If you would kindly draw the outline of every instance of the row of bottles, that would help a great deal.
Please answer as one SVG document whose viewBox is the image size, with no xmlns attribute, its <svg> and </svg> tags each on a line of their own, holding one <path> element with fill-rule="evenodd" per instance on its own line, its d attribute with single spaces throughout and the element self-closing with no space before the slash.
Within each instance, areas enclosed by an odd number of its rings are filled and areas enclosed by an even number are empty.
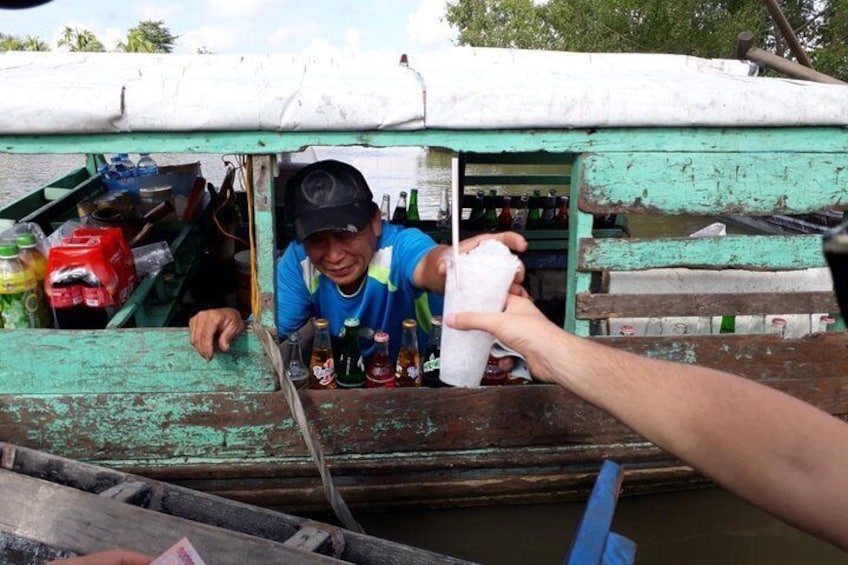
<svg viewBox="0 0 848 565">
<path fill-rule="evenodd" d="M 622 323 L 618 328 L 617 335 L 622 336 L 647 335 L 653 336 L 664 335 L 684 335 L 691 334 L 704 335 L 713 333 L 726 334 L 738 333 L 753 334 L 772 334 L 784 338 L 790 335 L 789 329 L 790 321 L 786 317 L 776 316 L 746 316 L 740 328 L 736 316 L 727 315 L 714 318 L 704 316 L 696 321 L 682 321 L 666 320 L 659 318 L 650 318 L 645 321 L 640 331 L 633 323 Z M 801 334 L 830 332 L 837 330 L 837 321 L 835 317 L 827 314 L 817 315 L 798 315 L 793 318 L 802 318 L 803 330 Z M 799 333 L 796 327 L 794 335 Z"/>
<path fill-rule="evenodd" d="M 50 327 L 49 313 L 44 296 L 44 281 L 46 261 L 43 255 L 38 251 L 35 236 L 30 233 L 18 235 L 14 242 L 0 243 L 0 327 L 9 329 Z"/>
<path fill-rule="evenodd" d="M 296 333 L 287 338 L 286 345 L 284 373 L 298 389 L 308 388 L 312 389 L 391 388 L 399 387 L 442 386 L 439 376 L 439 367 L 441 332 L 441 317 L 434 316 L 429 340 L 422 359 L 417 340 L 417 322 L 412 319 L 404 320 L 400 348 L 396 362 L 392 363 L 389 352 L 389 333 L 361 327 L 358 318 L 348 318 L 345 323 L 342 347 L 338 355 L 334 355 L 329 329 L 329 322 L 325 319 L 313 320 L 314 334 L 309 365 L 304 364 L 300 339 Z"/>
<path fill-rule="evenodd" d="M 124 180 L 138 176 L 158 175 L 158 166 L 149 153 L 140 153 L 138 161 L 134 163 L 129 157 L 128 153 L 119 153 L 112 156 L 108 165 L 102 166 L 99 172 L 106 179 L 115 181 L 120 180 Z"/>
<path fill-rule="evenodd" d="M 527 229 L 550 228 L 568 228 L 568 198 L 564 196 L 557 196 L 556 190 L 551 189 L 546 197 L 542 195 L 540 190 L 534 190 L 532 196 L 524 194 L 514 204 L 512 196 L 507 195 L 500 197 L 495 189 L 491 189 L 487 196 L 482 189 L 477 191 L 466 224 L 472 229 L 521 232 Z M 407 205 L 407 191 L 401 191 L 393 213 L 391 209 L 391 197 L 387 194 L 383 195 L 381 205 L 381 218 L 392 223 L 413 226 L 421 222 L 418 206 L 418 189 L 411 189 Z M 446 229 L 450 227 L 450 195 L 448 186 L 441 190 L 436 224 L 439 229 Z"/>
</svg>

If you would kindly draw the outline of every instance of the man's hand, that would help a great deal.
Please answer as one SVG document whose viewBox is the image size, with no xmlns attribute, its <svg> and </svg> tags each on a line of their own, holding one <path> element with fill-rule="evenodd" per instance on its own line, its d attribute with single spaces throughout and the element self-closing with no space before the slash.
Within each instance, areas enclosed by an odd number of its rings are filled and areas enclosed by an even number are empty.
<svg viewBox="0 0 848 565">
<path fill-rule="evenodd" d="M 217 341 L 218 348 L 223 352 L 229 351 L 232 341 L 245 330 L 245 325 L 238 310 L 230 308 L 202 310 L 189 320 L 190 339 L 191 343 L 202 357 L 208 361 L 212 359 Z"/>
<path fill-rule="evenodd" d="M 444 259 L 452 253 L 450 245 L 439 245 L 426 254 L 416 267 L 413 276 L 413 282 L 416 287 L 435 292 L 439 294 L 444 294 L 445 286 L 445 275 L 448 269 Z M 500 241 L 513 251 L 519 253 L 527 250 L 527 243 L 523 236 L 514 232 L 501 232 L 479 234 L 473 237 L 460 241 L 459 252 L 465 253 L 475 248 L 484 240 L 493 239 Z M 509 292 L 521 296 L 529 296 L 521 284 L 524 278 L 524 267 L 522 262 Z"/>
</svg>

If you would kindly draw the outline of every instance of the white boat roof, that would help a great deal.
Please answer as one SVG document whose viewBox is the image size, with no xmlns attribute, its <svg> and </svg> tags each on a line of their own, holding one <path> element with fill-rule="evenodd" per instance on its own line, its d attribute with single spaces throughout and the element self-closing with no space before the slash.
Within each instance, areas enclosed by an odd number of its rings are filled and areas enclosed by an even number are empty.
<svg viewBox="0 0 848 565">
<path fill-rule="evenodd" d="M 363 55 L 340 58 L 279 54 L 257 55 L 210 55 L 31 52 L 0 53 L 0 134 L 225 131 L 339 131 L 377 130 L 726 126 L 747 127 L 765 126 L 848 125 L 848 86 L 815 83 L 801 80 L 756 77 L 754 64 L 735 60 L 705 59 L 680 55 L 581 53 L 458 47 L 430 53 L 409 54 L 407 67 L 399 65 L 399 56 Z"/>
</svg>

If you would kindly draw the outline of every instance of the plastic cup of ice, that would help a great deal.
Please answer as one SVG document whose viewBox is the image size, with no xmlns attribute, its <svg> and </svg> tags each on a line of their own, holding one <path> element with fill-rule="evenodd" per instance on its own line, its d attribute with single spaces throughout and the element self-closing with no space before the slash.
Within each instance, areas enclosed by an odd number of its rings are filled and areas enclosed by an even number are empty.
<svg viewBox="0 0 848 565">
<path fill-rule="evenodd" d="M 449 257 L 446 278 L 444 316 L 457 312 L 499 312 L 503 310 L 510 287 L 521 263 L 504 244 L 494 240 L 486 240 L 468 254 L 459 254 L 455 261 L 453 256 Z M 458 387 L 476 387 L 480 385 L 494 338 L 490 333 L 478 330 L 457 330 L 445 325 L 442 330 L 440 368 L 440 379 L 447 384 Z"/>
</svg>

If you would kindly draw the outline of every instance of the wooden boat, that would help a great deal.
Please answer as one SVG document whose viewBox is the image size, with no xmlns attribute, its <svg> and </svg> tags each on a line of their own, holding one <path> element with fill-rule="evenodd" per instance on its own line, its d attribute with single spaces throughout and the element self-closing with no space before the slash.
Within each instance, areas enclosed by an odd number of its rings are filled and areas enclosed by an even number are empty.
<svg viewBox="0 0 848 565">
<path fill-rule="evenodd" d="M 844 87 L 751 76 L 749 63 L 663 55 L 627 55 L 459 49 L 433 54 L 410 54 L 408 67 L 370 55 L 341 60 L 283 55 L 248 57 L 120 54 L 0 53 L 0 151 L 7 153 L 232 153 L 246 155 L 256 250 L 257 320 L 263 327 L 274 328 L 274 293 L 275 223 L 277 155 L 310 146 L 432 147 L 467 155 L 568 162 L 570 202 L 568 235 L 553 244 L 567 253 L 567 270 L 553 283 L 564 296 L 564 328 L 582 335 L 602 332 L 609 321 L 624 317 L 746 315 L 768 313 L 812 314 L 837 310 L 831 291 L 641 293 L 606 292 L 607 273 L 657 268 L 781 271 L 824 266 L 817 235 L 645 239 L 596 237 L 594 217 L 612 214 L 770 215 L 807 213 L 848 207 L 845 167 L 848 160 L 848 91 Z M 182 282 L 192 274 L 193 225 L 181 225 L 172 240 L 179 267 L 146 282 L 105 331 L 15 330 L 0 334 L 0 436 L 10 442 L 248 502 L 300 510 L 327 507 L 319 477 L 255 334 L 246 335 L 227 353 L 205 363 L 189 345 L 185 327 L 168 327 Z M 559 387 L 539 385 L 482 389 L 306 391 L 299 394 L 338 488 L 352 507 L 446 506 L 557 501 L 587 496 L 600 461 L 611 457 L 623 464 L 625 494 L 704 485 L 704 477 L 618 422 Z M 848 373 L 845 332 L 841 331 L 789 339 L 763 334 L 590 337 L 633 352 L 729 370 L 788 392 L 841 418 L 848 415 Z M 42 189 L 4 208 L 1 217 L 51 223 L 70 213 L 82 192 L 100 190 L 92 158 L 84 168 L 51 184 L 67 193 L 50 202 Z"/>
</svg>

